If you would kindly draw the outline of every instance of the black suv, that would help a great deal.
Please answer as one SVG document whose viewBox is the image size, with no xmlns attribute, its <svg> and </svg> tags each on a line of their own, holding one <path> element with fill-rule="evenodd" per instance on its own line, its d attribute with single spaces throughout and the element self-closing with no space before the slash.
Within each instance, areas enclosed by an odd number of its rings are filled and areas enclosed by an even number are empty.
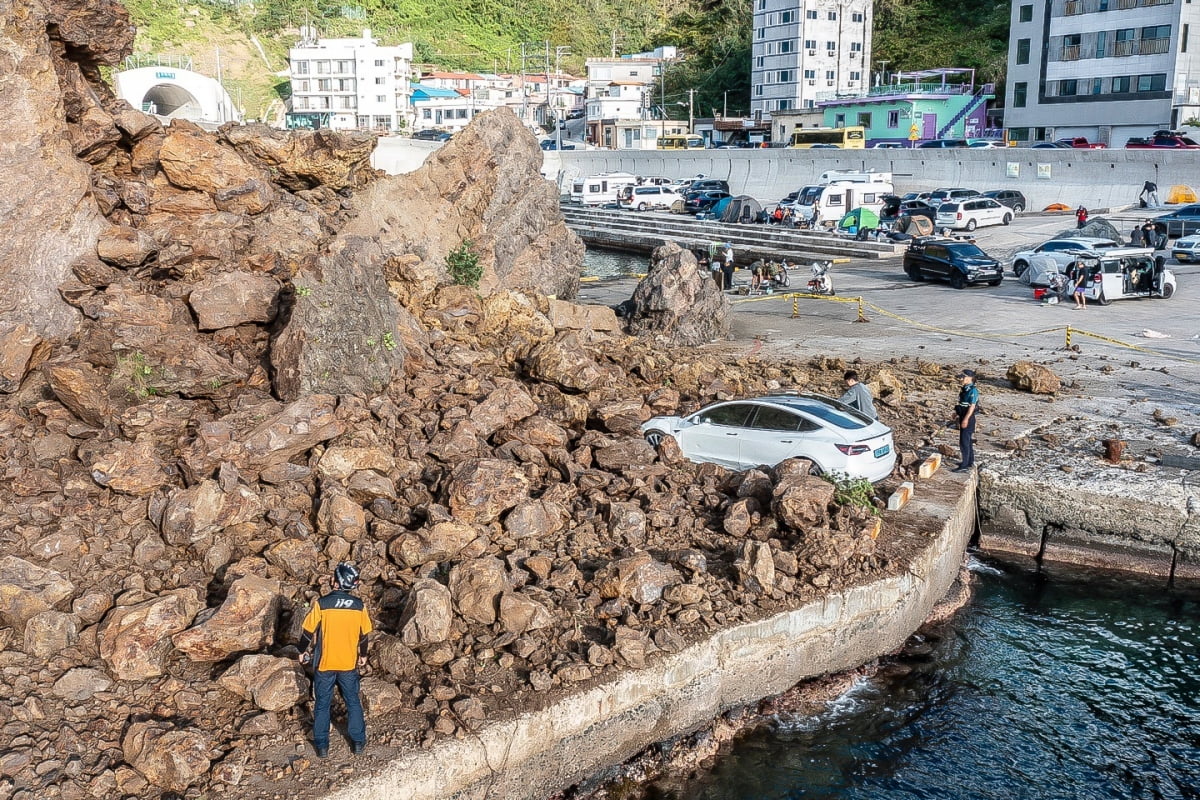
<svg viewBox="0 0 1200 800">
<path fill-rule="evenodd" d="M 687 191 L 690 192 L 715 191 L 730 192 L 728 181 L 717 179 L 697 179 L 688 186 Z"/>
<path fill-rule="evenodd" d="M 997 260 L 989 256 L 974 243 L 955 239 L 931 237 L 918 237 L 912 241 L 904 256 L 904 270 L 911 280 L 919 282 L 928 279 L 948 280 L 954 289 L 964 289 L 968 284 L 985 282 L 991 286 L 999 286 L 1003 278 L 1003 268 Z"/>
<path fill-rule="evenodd" d="M 1026 199 L 1022 192 L 1015 190 L 993 190 L 983 192 L 983 196 L 991 198 L 1019 213 L 1023 211 L 1027 208 L 1027 204 Z"/>
</svg>

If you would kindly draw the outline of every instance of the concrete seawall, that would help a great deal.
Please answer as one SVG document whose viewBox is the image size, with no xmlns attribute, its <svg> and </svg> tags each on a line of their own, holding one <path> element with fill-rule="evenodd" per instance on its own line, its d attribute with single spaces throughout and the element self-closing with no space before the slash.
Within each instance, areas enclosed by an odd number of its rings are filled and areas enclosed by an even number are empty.
<svg viewBox="0 0 1200 800">
<path fill-rule="evenodd" d="M 681 177 L 699 174 L 729 180 L 732 192 L 748 194 L 763 202 L 776 202 L 789 192 L 815 182 L 823 171 L 837 169 L 891 171 L 897 191 L 925 191 L 940 187 L 966 187 L 980 190 L 1017 189 L 1025 194 L 1033 211 L 1057 202 L 1092 207 L 1117 207 L 1135 203 L 1145 180 L 1155 180 L 1164 203 L 1169 185 L 1185 184 L 1200 192 L 1200 159 L 1196 151 L 1175 153 L 1140 150 L 1053 150 L 1022 148 L 994 149 L 906 150 L 898 149 L 845 151 L 774 148 L 757 150 L 637 151 L 609 150 L 546 152 L 543 174 L 560 177 L 560 189 L 575 178 L 602 172 L 624 171 L 642 175 Z"/>
<path fill-rule="evenodd" d="M 608 766 L 621 763 L 652 744 L 695 729 L 727 710 L 782 692 L 804 679 L 859 666 L 896 649 L 919 627 L 955 580 L 974 527 L 974 483 L 937 475 L 919 486 L 920 494 L 904 510 L 886 517 L 889 530 L 912 556 L 896 576 L 833 594 L 790 611 L 723 630 L 641 670 L 624 672 L 604 684 L 566 696 L 543 710 L 489 723 L 467 739 L 439 741 L 432 749 L 406 752 L 373 776 L 361 778 L 326 797 L 330 800 L 443 800 L 449 798 L 539 800 L 578 782 Z"/>
<path fill-rule="evenodd" d="M 1179 483 L 1159 481 L 1149 486 L 1127 473 L 1084 481 L 1001 464 L 995 469 L 983 469 L 980 478 L 979 502 L 980 548 L 984 553 L 1011 560 L 1065 564 L 1134 573 L 1168 582 L 1200 582 L 1200 509 L 1195 510 L 1197 489 Z"/>
</svg>

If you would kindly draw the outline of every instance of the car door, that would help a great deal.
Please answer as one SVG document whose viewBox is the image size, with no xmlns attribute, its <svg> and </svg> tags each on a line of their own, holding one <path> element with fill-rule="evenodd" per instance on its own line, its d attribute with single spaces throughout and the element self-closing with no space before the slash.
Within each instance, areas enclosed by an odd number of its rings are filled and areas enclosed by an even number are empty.
<svg viewBox="0 0 1200 800">
<path fill-rule="evenodd" d="M 925 249 L 925 259 L 921 266 L 922 273 L 946 280 L 949 276 L 950 262 L 949 251 L 942 245 L 927 245 Z"/>
<path fill-rule="evenodd" d="M 976 201 L 978 205 L 980 214 L 986 218 L 986 222 L 980 224 L 996 225 L 1003 223 L 1003 216 L 1007 212 L 1007 208 L 999 203 L 995 200 L 989 198 Z"/>
<path fill-rule="evenodd" d="M 777 406 L 759 405 L 750 420 L 746 431 L 740 438 L 740 449 L 739 460 L 744 470 L 762 465 L 773 466 L 806 450 L 805 434 L 819 429 L 817 425 L 797 414 Z"/>
<path fill-rule="evenodd" d="M 682 451 L 690 460 L 716 463 L 734 469 L 740 469 L 739 453 L 741 438 L 746 432 L 746 424 L 755 408 L 751 403 L 727 403 L 702 410 L 689 419 L 695 423 L 681 430 L 676 437 Z"/>
</svg>

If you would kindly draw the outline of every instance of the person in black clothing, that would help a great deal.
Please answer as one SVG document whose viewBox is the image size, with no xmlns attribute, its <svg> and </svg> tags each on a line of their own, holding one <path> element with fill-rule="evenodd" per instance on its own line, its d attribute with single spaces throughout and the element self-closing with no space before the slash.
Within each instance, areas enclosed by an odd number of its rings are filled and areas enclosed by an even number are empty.
<svg viewBox="0 0 1200 800">
<path fill-rule="evenodd" d="M 1151 180 L 1147 180 L 1144 184 L 1141 194 L 1139 196 L 1141 207 L 1157 207 L 1160 203 L 1157 188 L 1157 184 Z"/>
<path fill-rule="evenodd" d="M 973 438 L 979 399 L 979 392 L 975 384 L 976 373 L 968 368 L 957 374 L 961 384 L 959 395 L 955 408 L 955 423 L 959 432 L 959 442 L 961 454 L 961 463 L 952 471 L 965 473 L 974 467 L 974 459 Z"/>
</svg>

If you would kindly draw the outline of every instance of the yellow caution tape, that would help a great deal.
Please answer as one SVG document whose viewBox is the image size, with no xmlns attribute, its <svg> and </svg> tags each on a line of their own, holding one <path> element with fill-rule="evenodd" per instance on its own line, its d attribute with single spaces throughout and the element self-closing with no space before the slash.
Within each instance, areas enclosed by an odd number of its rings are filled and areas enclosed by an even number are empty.
<svg viewBox="0 0 1200 800">
<path fill-rule="evenodd" d="M 1150 355 L 1166 358 L 1193 364 L 1200 364 L 1200 360 L 1165 353 L 1141 346 L 1132 344 L 1110 337 L 1068 326 L 1067 331 L 1068 347 L 1071 334 L 1078 334 Z"/>
</svg>

